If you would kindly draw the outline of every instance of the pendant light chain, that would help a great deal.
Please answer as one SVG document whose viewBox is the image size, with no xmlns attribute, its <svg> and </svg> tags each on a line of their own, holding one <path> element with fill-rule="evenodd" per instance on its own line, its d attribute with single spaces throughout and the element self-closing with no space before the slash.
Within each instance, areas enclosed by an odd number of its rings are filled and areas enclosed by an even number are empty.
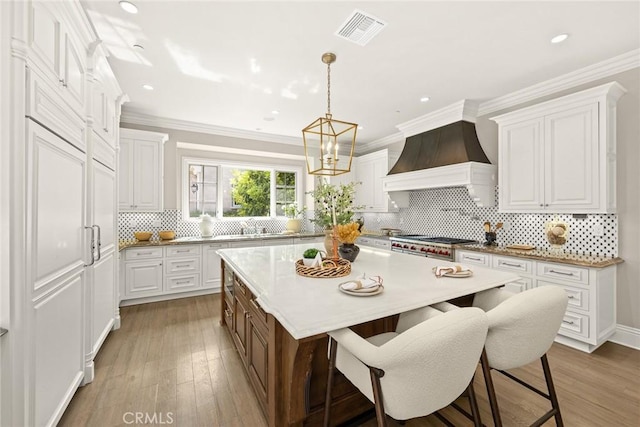
<svg viewBox="0 0 640 427">
<path fill-rule="evenodd" d="M 327 66 L 327 114 L 331 115 L 330 100 L 330 89 L 331 85 L 330 74 L 330 67 L 331 63 L 328 63 Z"/>
</svg>

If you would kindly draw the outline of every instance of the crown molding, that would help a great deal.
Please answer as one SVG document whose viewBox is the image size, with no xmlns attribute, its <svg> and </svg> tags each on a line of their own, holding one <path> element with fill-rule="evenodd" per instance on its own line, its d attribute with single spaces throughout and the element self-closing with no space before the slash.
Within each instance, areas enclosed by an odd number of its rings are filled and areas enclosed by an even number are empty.
<svg viewBox="0 0 640 427">
<path fill-rule="evenodd" d="M 125 123 L 157 127 L 194 132 L 237 138 L 294 145 L 302 145 L 302 137 L 293 137 L 232 128 L 182 120 L 159 117 L 154 116 L 134 111 L 128 110 L 122 113 L 121 118 L 121 122 Z"/>
<path fill-rule="evenodd" d="M 372 151 L 383 148 L 392 144 L 399 142 L 404 142 L 406 138 L 402 132 L 397 132 L 393 134 L 367 143 L 360 144 L 360 146 L 356 145 L 356 154 L 360 155 Z"/>
<path fill-rule="evenodd" d="M 408 121 L 395 126 L 407 137 L 408 137 L 462 120 L 475 123 L 478 110 L 478 103 L 474 101 L 464 99 L 440 109 Z"/>
<path fill-rule="evenodd" d="M 552 94 L 619 73 L 635 68 L 640 67 L 640 48 L 626 53 L 586 67 L 531 86 L 491 100 L 481 103 L 478 110 L 478 116 L 484 116 L 491 113 L 509 108 L 544 96 Z"/>
</svg>

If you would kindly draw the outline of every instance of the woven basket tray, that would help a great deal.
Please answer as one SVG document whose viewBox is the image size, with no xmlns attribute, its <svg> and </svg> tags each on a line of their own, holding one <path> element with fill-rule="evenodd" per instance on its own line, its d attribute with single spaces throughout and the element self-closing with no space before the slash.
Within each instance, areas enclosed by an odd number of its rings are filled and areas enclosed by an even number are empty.
<svg viewBox="0 0 640 427">
<path fill-rule="evenodd" d="M 336 267 L 329 266 L 321 267 L 309 267 L 305 266 L 302 259 L 296 261 L 296 273 L 302 276 L 314 278 L 335 278 L 348 275 L 351 271 L 351 264 L 348 260 L 340 259 L 324 260 L 326 261 L 330 261 L 336 264 Z"/>
</svg>

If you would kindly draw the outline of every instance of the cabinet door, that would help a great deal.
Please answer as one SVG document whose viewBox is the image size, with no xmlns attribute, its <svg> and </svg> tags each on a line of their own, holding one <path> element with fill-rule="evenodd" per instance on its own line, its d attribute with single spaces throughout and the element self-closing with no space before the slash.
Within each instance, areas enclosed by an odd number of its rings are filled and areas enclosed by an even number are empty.
<svg viewBox="0 0 640 427">
<path fill-rule="evenodd" d="M 221 261 L 220 256 L 215 252 L 219 249 L 226 248 L 228 244 L 221 243 L 217 244 L 207 244 L 204 249 L 203 256 L 202 274 L 203 280 L 203 288 L 219 288 L 221 284 Z M 232 282 L 232 276 L 229 280 Z"/>
<path fill-rule="evenodd" d="M 139 263 L 125 263 L 125 293 L 126 297 L 131 298 L 154 295 L 161 293 L 163 288 L 163 283 L 162 260 Z"/>
<path fill-rule="evenodd" d="M 528 212 L 544 210 L 544 155 L 542 135 L 543 119 L 536 119 L 502 127 L 500 136 L 499 167 L 499 207 L 501 211 Z"/>
<path fill-rule="evenodd" d="M 598 103 L 592 104 L 545 116 L 545 207 L 554 212 L 571 212 L 577 209 L 582 212 L 591 209 L 596 210 L 599 206 L 598 134 Z"/>
<path fill-rule="evenodd" d="M 268 341 L 261 327 L 254 320 L 252 316 L 249 316 L 249 324 L 247 366 L 250 380 L 253 384 L 260 403 L 265 408 L 267 401 L 268 361 Z"/>
<path fill-rule="evenodd" d="M 116 300 L 117 296 L 116 290 L 115 271 L 115 253 L 113 250 L 109 253 L 103 255 L 101 259 L 92 266 L 91 283 L 91 336 L 89 349 L 94 357 L 113 325 L 117 304 Z"/>
<path fill-rule="evenodd" d="M 57 82 L 62 79 L 62 53 L 60 48 L 62 33 L 62 24 L 55 11 L 53 2 L 29 2 L 30 11 L 29 22 L 29 31 L 28 44 L 31 49 L 31 53 L 37 58 L 39 67 L 43 69 L 53 81 Z"/>
<path fill-rule="evenodd" d="M 118 170 L 118 208 L 122 211 L 127 211 L 134 210 L 133 185 L 133 170 L 134 166 L 133 161 L 133 140 L 122 138 L 119 143 L 120 148 Z"/>
<path fill-rule="evenodd" d="M 69 33 L 64 33 L 63 54 L 63 78 L 62 84 L 65 89 L 64 93 L 66 94 L 69 104 L 79 115 L 84 116 L 85 85 L 85 72 L 84 59 L 87 54 L 85 50 L 80 44 L 73 39 Z"/>
<path fill-rule="evenodd" d="M 154 141 L 135 140 L 133 146 L 133 189 L 134 205 L 136 210 L 151 211 L 160 211 L 162 208 L 161 204 L 162 178 L 160 160 L 160 151 L 162 145 Z"/>
<path fill-rule="evenodd" d="M 364 207 L 360 210 L 365 212 L 374 210 L 375 201 L 374 197 L 375 187 L 375 174 L 374 161 L 370 159 L 357 159 L 356 180 L 360 183 L 356 189 L 355 196 L 355 205 Z"/>
<path fill-rule="evenodd" d="M 239 351 L 241 357 L 246 364 L 247 352 L 248 322 L 249 311 L 244 299 L 236 297 L 234 303 L 234 329 L 233 338 Z"/>
</svg>

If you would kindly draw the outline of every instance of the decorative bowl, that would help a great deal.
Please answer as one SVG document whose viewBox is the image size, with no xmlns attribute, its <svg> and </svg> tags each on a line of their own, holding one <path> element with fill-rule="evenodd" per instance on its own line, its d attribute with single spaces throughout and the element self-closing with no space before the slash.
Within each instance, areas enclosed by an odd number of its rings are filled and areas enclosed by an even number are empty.
<svg viewBox="0 0 640 427">
<path fill-rule="evenodd" d="M 167 230 L 163 230 L 165 231 L 159 231 L 158 234 L 161 240 L 170 240 L 175 238 L 175 231 Z"/>
<path fill-rule="evenodd" d="M 147 241 L 151 238 L 152 234 L 152 232 L 140 231 L 136 232 L 134 232 L 134 234 L 135 238 L 139 241 Z"/>
</svg>

